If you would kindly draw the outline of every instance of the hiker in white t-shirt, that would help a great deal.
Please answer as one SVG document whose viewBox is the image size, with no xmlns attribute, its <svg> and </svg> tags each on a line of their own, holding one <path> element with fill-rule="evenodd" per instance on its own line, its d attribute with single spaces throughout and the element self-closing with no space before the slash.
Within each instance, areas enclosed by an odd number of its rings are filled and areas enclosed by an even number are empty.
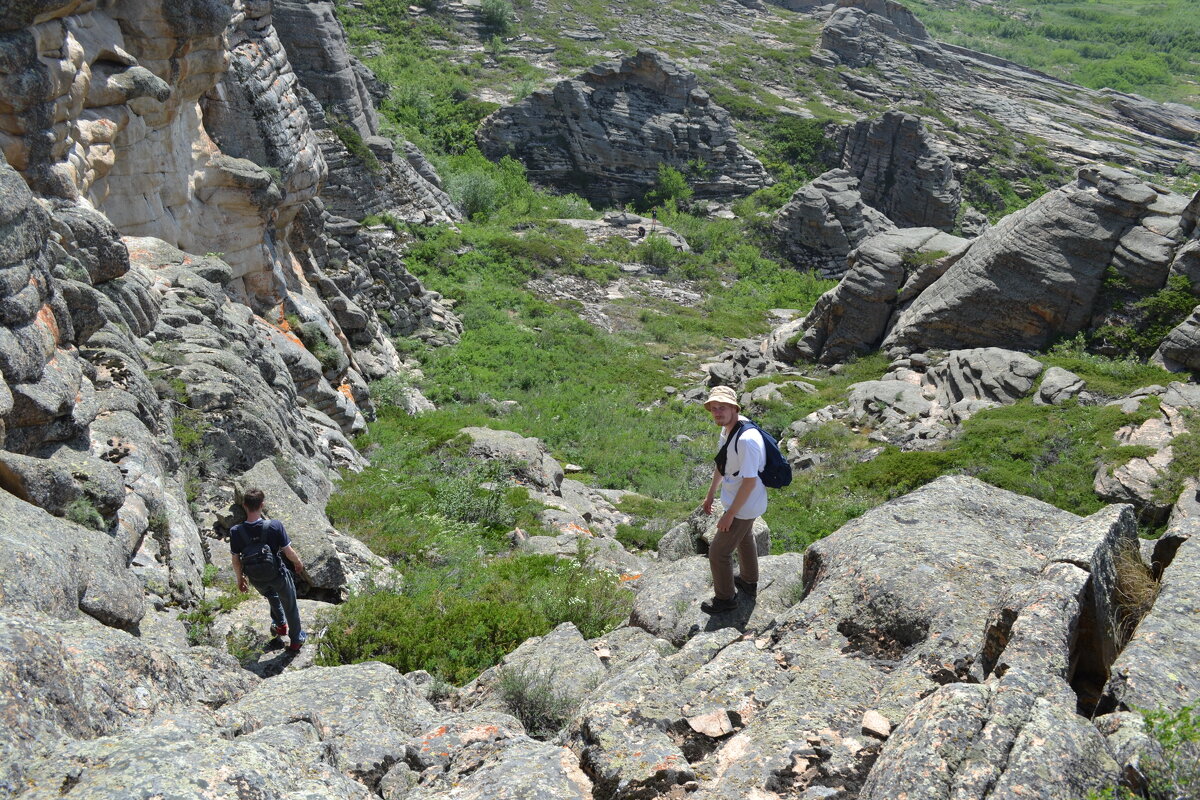
<svg viewBox="0 0 1200 800">
<path fill-rule="evenodd" d="M 718 386 L 713 389 L 704 405 L 722 431 L 718 441 L 717 466 L 702 508 L 706 514 L 711 514 L 718 486 L 725 511 L 717 523 L 717 533 L 709 549 L 709 560 L 713 579 L 714 597 L 700 606 L 707 615 L 729 611 L 737 607 L 736 593 L 738 589 L 752 597 L 757 593 L 758 571 L 757 551 L 752 531 L 754 520 L 765 512 L 767 507 L 766 490 L 758 476 L 765 465 L 765 445 L 757 429 L 749 425 L 738 434 L 739 427 L 748 420 L 741 415 L 736 393 L 730 387 Z M 732 554 L 737 551 L 741 574 L 734 576 L 732 564 Z M 725 443 L 736 434 L 734 446 L 725 448 Z M 720 462 L 724 450 L 724 465 Z"/>
</svg>

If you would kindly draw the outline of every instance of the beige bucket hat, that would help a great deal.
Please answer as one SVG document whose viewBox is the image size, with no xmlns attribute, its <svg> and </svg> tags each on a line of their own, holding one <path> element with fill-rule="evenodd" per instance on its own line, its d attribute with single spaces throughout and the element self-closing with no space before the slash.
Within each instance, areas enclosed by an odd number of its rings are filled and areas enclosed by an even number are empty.
<svg viewBox="0 0 1200 800">
<path fill-rule="evenodd" d="M 712 389 L 708 398 L 704 403 L 706 410 L 711 403 L 718 402 L 732 405 L 740 409 L 740 404 L 737 395 L 733 389 L 727 386 L 717 386 Z"/>
</svg>

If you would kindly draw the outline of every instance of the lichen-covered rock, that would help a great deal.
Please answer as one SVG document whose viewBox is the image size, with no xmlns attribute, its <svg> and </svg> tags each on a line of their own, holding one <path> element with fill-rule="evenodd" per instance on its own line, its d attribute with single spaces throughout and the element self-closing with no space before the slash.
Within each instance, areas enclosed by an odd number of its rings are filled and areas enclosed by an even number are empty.
<svg viewBox="0 0 1200 800">
<path fill-rule="evenodd" d="M 685 171 L 689 161 L 703 163 L 706 175 L 690 181 L 697 197 L 725 197 L 745 194 L 770 182 L 764 168 L 738 141 L 729 113 L 714 103 L 692 75 L 653 50 L 641 50 L 631 57 L 594 66 L 576 78 L 562 81 L 548 91 L 537 91 L 516 105 L 501 109 L 484 120 L 476 136 L 481 148 L 490 159 L 511 155 L 525 163 L 531 180 L 575 192 L 596 202 L 618 205 L 639 199 L 655 185 L 660 163 Z"/>
<path fill-rule="evenodd" d="M 592 800 L 593 783 L 579 766 L 576 756 L 566 748 L 521 737 L 496 741 L 489 740 L 473 743 L 456 752 L 444 769 L 432 772 L 416 787 L 404 796 L 405 800 L 521 800 L 532 798 L 551 800 Z"/>
<path fill-rule="evenodd" d="M 989 401 L 1002 405 L 1009 405 L 1031 394 L 1038 378 L 1045 368 L 1040 362 L 1026 354 L 997 347 L 952 351 L 946 358 L 927 370 L 928 381 L 936 388 L 936 400 L 945 408 L 963 400 L 978 400 Z"/>
<path fill-rule="evenodd" d="M 411 738 L 425 730 L 436 718 L 436 712 L 412 683 L 393 668 L 377 662 L 338 667 L 317 667 L 284 674 L 263 683 L 236 703 L 222 709 L 222 717 L 242 735 L 270 726 L 284 725 L 307 719 L 321 730 L 322 740 L 336 745 L 334 760 L 340 769 L 371 786 L 376 784 L 393 764 L 405 759 Z"/>
<path fill-rule="evenodd" d="M 162 715 L 144 729 L 84 742 L 66 743 L 54 757 L 35 766 L 29 778 L 32 788 L 21 796 L 47 799 L 60 797 L 64 786 L 83 797 L 154 796 L 185 798 L 252 796 L 269 800 L 298 797 L 307 800 L 367 800 L 374 796 L 366 787 L 343 774 L 330 763 L 328 749 L 317 726 L 307 720 L 232 738 L 202 711 Z"/>
<path fill-rule="evenodd" d="M 258 680 L 240 669 L 231 657 L 207 648 L 182 649 L 145 642 L 125 632 L 102 626 L 91 620 L 64 621 L 10 607 L 0 619 L 0 725 L 0 794 L 9 797 L 16 786 L 46 785 L 29 777 L 38 760 L 50 754 L 61 740 L 86 740 L 145 724 L 154 714 L 200 706 L 217 707 L 241 696 Z"/>
<path fill-rule="evenodd" d="M 468 452 L 469 456 L 485 459 L 506 461 L 514 467 L 518 477 L 531 483 L 536 487 L 553 492 L 559 488 L 564 478 L 562 467 L 549 453 L 538 439 L 523 437 L 511 431 L 498 431 L 487 428 L 473 428 L 463 428 L 461 433 L 467 435 L 472 442 Z"/>
<path fill-rule="evenodd" d="M 1009 586 L 1015 590 L 993 611 L 986 638 L 973 667 L 978 684 L 949 684 L 915 706 L 887 741 L 860 794 L 865 798 L 894 797 L 903 792 L 930 797 L 1041 797 L 1068 800 L 1112 783 L 1117 768 L 1100 733 L 1075 711 L 1078 698 L 1067 679 L 1079 681 L 1109 663 L 1119 643 L 1109 625 L 1117 601 L 1116 558 L 1136 542 L 1136 523 L 1130 507 L 1111 507 L 1063 529 L 1031 584 Z"/>
<path fill-rule="evenodd" d="M 630 623 L 679 647 L 697 633 L 731 627 L 744 631 L 759 629 L 793 602 L 801 579 L 801 554 L 790 553 L 777 556 L 767 556 L 759 559 L 760 575 L 757 598 L 749 598 L 743 592 L 738 595 L 739 608 L 726 613 L 710 616 L 700 611 L 699 604 L 712 596 L 711 573 L 707 558 L 696 556 L 657 566 L 637 582 L 634 606 L 630 616 Z"/>
<path fill-rule="evenodd" d="M 681 721 L 680 707 L 687 700 L 672 671 L 657 654 L 649 654 L 597 688 L 572 728 L 572 746 L 581 751 L 581 763 L 594 778 L 597 790 L 606 796 L 619 799 L 660 796 L 673 787 L 692 781 L 695 776 L 684 753 L 668 734 L 669 729 Z"/>
<path fill-rule="evenodd" d="M 0 606 L 36 610 L 61 619 L 73 619 L 85 613 L 108 625 L 128 629 L 134 628 L 144 614 L 142 587 L 126 569 L 126 556 L 118 542 L 105 533 L 59 518 L 0 490 L 0 517 L 5 521 L 0 550 Z"/>
<path fill-rule="evenodd" d="M 1085 385 L 1083 379 L 1074 373 L 1059 367 L 1049 367 L 1046 371 L 1039 386 L 1035 402 L 1044 405 L 1061 405 L 1080 394 L 1083 390 Z"/>
</svg>

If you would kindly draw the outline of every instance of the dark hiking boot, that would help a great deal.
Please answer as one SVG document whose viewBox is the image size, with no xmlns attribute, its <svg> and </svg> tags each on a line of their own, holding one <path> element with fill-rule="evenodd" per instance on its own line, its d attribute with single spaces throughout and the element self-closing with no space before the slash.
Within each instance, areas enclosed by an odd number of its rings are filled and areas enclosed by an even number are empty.
<svg viewBox="0 0 1200 800">
<path fill-rule="evenodd" d="M 288 625 L 286 623 L 279 625 L 272 624 L 270 627 L 270 632 L 273 636 L 280 637 L 286 636 L 288 632 Z"/>
<path fill-rule="evenodd" d="M 701 611 L 710 615 L 726 612 L 736 609 L 738 605 L 736 598 L 723 599 L 715 597 L 700 604 Z"/>
<path fill-rule="evenodd" d="M 734 582 L 739 591 L 750 597 L 756 597 L 757 593 L 757 582 L 753 583 L 745 581 L 739 576 L 735 576 Z"/>
</svg>

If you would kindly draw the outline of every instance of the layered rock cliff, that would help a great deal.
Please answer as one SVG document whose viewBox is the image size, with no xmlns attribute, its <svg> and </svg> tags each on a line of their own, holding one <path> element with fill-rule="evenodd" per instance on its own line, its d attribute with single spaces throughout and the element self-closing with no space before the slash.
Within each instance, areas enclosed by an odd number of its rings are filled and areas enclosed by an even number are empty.
<svg viewBox="0 0 1200 800">
<path fill-rule="evenodd" d="M 458 214 L 426 175 L 376 135 L 378 123 L 328 3 L 285 8 L 311 71 L 302 86 L 273 21 L 271 2 L 193 3 L 74 2 L 25 4 L 4 17 L 0 40 L 0 148 L 3 295 L 0 485 L 20 499 L 108 532 L 158 604 L 195 600 L 209 536 L 230 524 L 239 475 L 276 480 L 323 520 L 308 534 L 318 562 L 313 590 L 318 596 L 337 596 L 383 562 L 324 523 L 321 513 L 334 470 L 364 463 L 347 437 L 362 429 L 372 411 L 366 384 L 400 366 L 391 336 L 420 336 L 435 342 L 453 341 L 461 327 L 450 310 L 408 273 L 387 234 L 366 231 L 355 220 L 371 210 L 403 218 L 448 220 Z M 380 166 L 370 182 L 354 184 L 355 204 L 322 202 L 332 178 L 326 156 L 345 158 L 346 147 L 319 117 L 327 111 L 370 141 Z M 337 105 L 321 106 L 337 80 L 358 90 Z M 139 614 L 128 614 L 121 625 L 136 626 Z M 321 71 L 325 61 L 345 69 Z"/>
</svg>

